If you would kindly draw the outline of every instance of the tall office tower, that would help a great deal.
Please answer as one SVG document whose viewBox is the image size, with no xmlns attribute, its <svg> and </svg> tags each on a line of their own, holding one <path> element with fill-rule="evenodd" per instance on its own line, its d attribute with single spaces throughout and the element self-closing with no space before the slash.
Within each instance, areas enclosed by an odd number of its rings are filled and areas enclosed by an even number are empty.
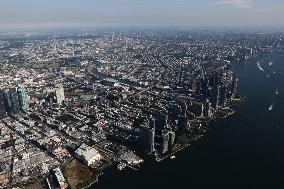
<svg viewBox="0 0 284 189">
<path fill-rule="evenodd" d="M 4 93 L 4 94 L 6 105 L 7 112 L 11 114 L 16 114 L 20 113 L 20 106 L 19 102 L 18 93 L 16 88 L 12 88 L 10 89 L 6 89 Z"/>
<path fill-rule="evenodd" d="M 204 117 L 212 117 L 211 104 L 208 99 L 204 104 Z"/>
<path fill-rule="evenodd" d="M 155 151 L 154 144 L 155 146 L 155 128 L 154 121 L 150 120 L 150 122 L 147 121 L 144 126 L 141 127 L 141 134 L 140 138 L 143 148 L 145 148 L 148 153 Z"/>
<path fill-rule="evenodd" d="M 169 134 L 169 145 L 172 146 L 174 144 L 175 140 L 175 132 L 174 131 L 170 131 Z"/>
<path fill-rule="evenodd" d="M 13 113 L 11 100 L 10 101 L 9 89 L 6 89 L 2 92 L 4 93 L 4 97 L 5 105 L 7 113 L 12 114 Z"/>
<path fill-rule="evenodd" d="M 238 79 L 235 75 L 233 78 L 232 85 L 231 94 L 232 92 L 232 97 L 233 97 L 237 94 L 238 80 Z"/>
<path fill-rule="evenodd" d="M 0 90 L 0 119 L 4 118 L 6 115 L 7 114 L 5 102 L 4 91 L 2 90 Z"/>
<path fill-rule="evenodd" d="M 155 138 L 155 129 L 153 128 L 146 127 L 142 127 L 141 130 L 141 143 L 144 149 L 149 153 L 153 152 L 155 150 L 154 146 Z"/>
<path fill-rule="evenodd" d="M 196 79 L 193 79 L 191 83 L 192 94 L 195 95 L 197 90 L 197 83 Z"/>
<path fill-rule="evenodd" d="M 178 116 L 182 114 L 181 106 L 176 102 L 169 102 L 168 111 L 168 119 L 172 121 L 170 122 L 174 122 L 178 120 Z"/>
<path fill-rule="evenodd" d="M 216 86 L 218 87 L 214 87 L 211 95 L 211 100 L 212 106 L 215 110 L 219 108 L 220 91 L 220 86 Z"/>
<path fill-rule="evenodd" d="M 196 95 L 201 96 L 202 94 L 202 84 L 203 80 L 199 81 L 197 83 Z"/>
<path fill-rule="evenodd" d="M 189 105 L 185 102 L 182 104 L 182 116 L 185 118 L 187 118 L 187 114 Z M 191 105 L 191 104 L 190 103 L 190 105 Z"/>
<path fill-rule="evenodd" d="M 161 148 L 161 153 L 166 153 L 169 149 L 169 144 L 170 136 L 168 131 L 167 130 L 163 130 L 162 133 Z"/>
<path fill-rule="evenodd" d="M 216 71 L 215 78 L 216 85 L 221 85 L 222 73 L 223 72 L 218 71 L 217 73 Z"/>
<path fill-rule="evenodd" d="M 225 107 L 226 107 L 227 103 L 227 94 L 228 90 L 227 92 L 227 86 L 222 86 L 220 90 L 220 106 Z"/>
<path fill-rule="evenodd" d="M 192 104 L 189 109 L 190 109 L 190 112 L 194 114 L 195 117 L 203 117 L 204 111 L 204 107 L 203 103 L 195 101 L 193 102 L 192 103 Z"/>
<path fill-rule="evenodd" d="M 19 98 L 20 106 L 21 110 L 25 111 L 29 109 L 29 96 L 28 96 L 26 88 L 22 87 L 21 87 L 19 88 L 18 89 Z"/>
<path fill-rule="evenodd" d="M 168 126 L 168 117 L 167 112 L 160 110 L 156 110 L 154 113 L 155 121 L 155 125 L 157 130 L 161 130 L 167 128 Z"/>
<path fill-rule="evenodd" d="M 62 103 L 65 99 L 64 88 L 61 84 L 60 86 L 58 86 L 55 90 L 56 99 L 58 104 L 61 105 L 62 105 Z"/>
<path fill-rule="evenodd" d="M 19 114 L 20 112 L 20 106 L 18 93 L 16 88 L 12 88 L 11 90 L 10 88 L 10 96 L 12 104 L 13 110 L 13 114 Z"/>
<path fill-rule="evenodd" d="M 188 120 L 187 122 L 188 118 L 181 115 L 179 116 L 178 117 L 178 121 L 177 125 L 178 123 L 178 128 L 181 130 L 188 130 L 189 129 Z"/>
<path fill-rule="evenodd" d="M 201 83 L 201 95 L 204 97 L 206 97 L 208 93 L 207 91 L 208 89 L 208 85 L 207 80 L 202 80 Z"/>
<path fill-rule="evenodd" d="M 219 73 L 216 71 L 214 71 L 209 77 L 209 86 L 213 87 L 213 88 L 220 84 L 220 80 L 221 80 L 219 77 Z"/>
</svg>

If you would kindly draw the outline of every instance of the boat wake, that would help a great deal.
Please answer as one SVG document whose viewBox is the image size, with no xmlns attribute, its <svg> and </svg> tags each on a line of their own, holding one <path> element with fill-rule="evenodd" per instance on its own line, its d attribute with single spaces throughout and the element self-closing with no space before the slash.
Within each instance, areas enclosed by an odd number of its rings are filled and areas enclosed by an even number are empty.
<svg viewBox="0 0 284 189">
<path fill-rule="evenodd" d="M 266 71 L 260 66 L 260 62 L 257 62 L 257 67 L 258 65 L 259 70 L 264 71 Z"/>
</svg>

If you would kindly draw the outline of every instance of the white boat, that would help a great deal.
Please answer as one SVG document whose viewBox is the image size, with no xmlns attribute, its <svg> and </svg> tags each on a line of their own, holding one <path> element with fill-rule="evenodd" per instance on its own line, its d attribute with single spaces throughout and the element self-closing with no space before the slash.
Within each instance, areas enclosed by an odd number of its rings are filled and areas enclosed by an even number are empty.
<svg viewBox="0 0 284 189">
<path fill-rule="evenodd" d="M 272 111 L 273 110 L 273 106 L 272 104 L 269 108 L 269 111 Z"/>
<path fill-rule="evenodd" d="M 273 64 L 273 62 L 271 61 L 269 61 L 269 66 L 272 66 Z"/>
<path fill-rule="evenodd" d="M 275 94 L 278 95 L 279 95 L 279 93 L 277 89 L 276 88 Z"/>
<path fill-rule="evenodd" d="M 172 159 L 173 159 L 177 158 L 174 156 L 169 157 Z"/>
</svg>

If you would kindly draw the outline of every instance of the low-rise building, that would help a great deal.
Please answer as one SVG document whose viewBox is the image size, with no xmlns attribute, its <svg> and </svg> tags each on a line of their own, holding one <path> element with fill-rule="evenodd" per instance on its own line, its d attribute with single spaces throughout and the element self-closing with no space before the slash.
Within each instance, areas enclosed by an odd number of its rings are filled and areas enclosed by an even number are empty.
<svg viewBox="0 0 284 189">
<path fill-rule="evenodd" d="M 101 160 L 102 157 L 97 150 L 93 147 L 91 147 L 85 144 L 82 144 L 76 151 L 76 156 L 80 159 L 81 159 L 89 166 L 95 163 L 100 160 Z"/>
<path fill-rule="evenodd" d="M 68 187 L 68 185 L 59 167 L 58 167 L 54 169 L 53 169 L 55 176 L 60 187 L 60 189 L 64 189 Z"/>
</svg>

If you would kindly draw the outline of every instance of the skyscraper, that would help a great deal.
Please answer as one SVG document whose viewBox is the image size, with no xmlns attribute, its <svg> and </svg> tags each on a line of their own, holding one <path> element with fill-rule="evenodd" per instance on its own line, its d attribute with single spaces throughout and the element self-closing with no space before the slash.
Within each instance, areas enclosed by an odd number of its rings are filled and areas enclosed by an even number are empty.
<svg viewBox="0 0 284 189">
<path fill-rule="evenodd" d="M 238 79 L 235 75 L 233 78 L 232 85 L 231 94 L 232 92 L 232 97 L 233 97 L 237 94 L 238 80 Z"/>
<path fill-rule="evenodd" d="M 169 149 L 169 142 L 170 138 L 169 131 L 165 130 L 163 130 L 162 133 L 161 149 L 162 154 L 163 153 L 166 153 Z"/>
<path fill-rule="evenodd" d="M 219 105 L 220 101 L 219 103 L 220 97 L 220 86 L 217 86 L 213 88 L 211 96 L 211 100 L 212 106 L 214 109 L 218 109 L 219 107 Z"/>
<path fill-rule="evenodd" d="M 4 92 L 4 97 L 5 105 L 7 113 L 12 114 L 16 114 L 20 113 L 20 107 L 18 95 L 17 90 L 16 88 L 12 88 L 10 89 L 6 89 L 2 92 Z"/>
<path fill-rule="evenodd" d="M 21 87 L 19 88 L 18 89 L 19 98 L 20 106 L 21 110 L 25 111 L 29 109 L 29 96 L 28 96 L 26 88 L 22 87 Z"/>
<path fill-rule="evenodd" d="M 203 117 L 204 111 L 204 106 L 202 102 L 199 102 L 196 101 L 192 102 L 192 103 L 189 109 L 190 109 L 190 112 L 194 114 L 196 118 L 197 117 Z"/>
<path fill-rule="evenodd" d="M 5 106 L 7 113 L 12 113 L 12 104 L 10 99 L 9 90 L 10 89 L 6 89 L 3 91 L 4 95 Z"/>
<path fill-rule="evenodd" d="M 11 88 L 9 91 L 10 98 L 12 107 L 12 113 L 14 114 L 18 114 L 20 113 L 20 109 L 19 98 L 18 93 L 16 88 Z"/>
<path fill-rule="evenodd" d="M 168 116 L 166 111 L 162 110 L 156 110 L 154 111 L 155 123 L 156 129 L 160 130 L 164 129 L 168 127 Z"/>
<path fill-rule="evenodd" d="M 169 134 L 169 145 L 172 146 L 174 144 L 175 140 L 175 132 L 174 131 L 170 131 Z"/>
<path fill-rule="evenodd" d="M 225 107 L 227 103 L 227 86 L 222 86 L 220 90 L 220 106 Z"/>
<path fill-rule="evenodd" d="M 150 123 L 148 120 L 145 124 L 145 126 L 142 126 L 141 129 L 141 135 L 140 137 L 141 143 L 144 149 L 149 153 L 155 151 L 154 144 L 155 146 L 155 129 L 154 120 L 150 120 Z"/>
<path fill-rule="evenodd" d="M 149 153 L 153 152 L 155 149 L 154 150 L 155 134 L 155 129 L 153 128 L 144 127 L 141 131 L 142 132 L 141 135 L 141 141 L 143 146 L 145 150 Z"/>
<path fill-rule="evenodd" d="M 197 90 L 197 83 L 196 79 L 193 79 L 191 83 L 192 94 L 195 95 Z"/>
<path fill-rule="evenodd" d="M 210 104 L 209 100 L 206 100 L 205 104 L 204 102 L 204 117 L 207 117 L 205 118 L 210 117 L 212 116 L 211 107 L 211 102 Z"/>
<path fill-rule="evenodd" d="M 2 90 L 0 90 L 0 119 L 4 118 L 7 113 L 6 108 L 5 102 L 4 91 Z"/>
</svg>

